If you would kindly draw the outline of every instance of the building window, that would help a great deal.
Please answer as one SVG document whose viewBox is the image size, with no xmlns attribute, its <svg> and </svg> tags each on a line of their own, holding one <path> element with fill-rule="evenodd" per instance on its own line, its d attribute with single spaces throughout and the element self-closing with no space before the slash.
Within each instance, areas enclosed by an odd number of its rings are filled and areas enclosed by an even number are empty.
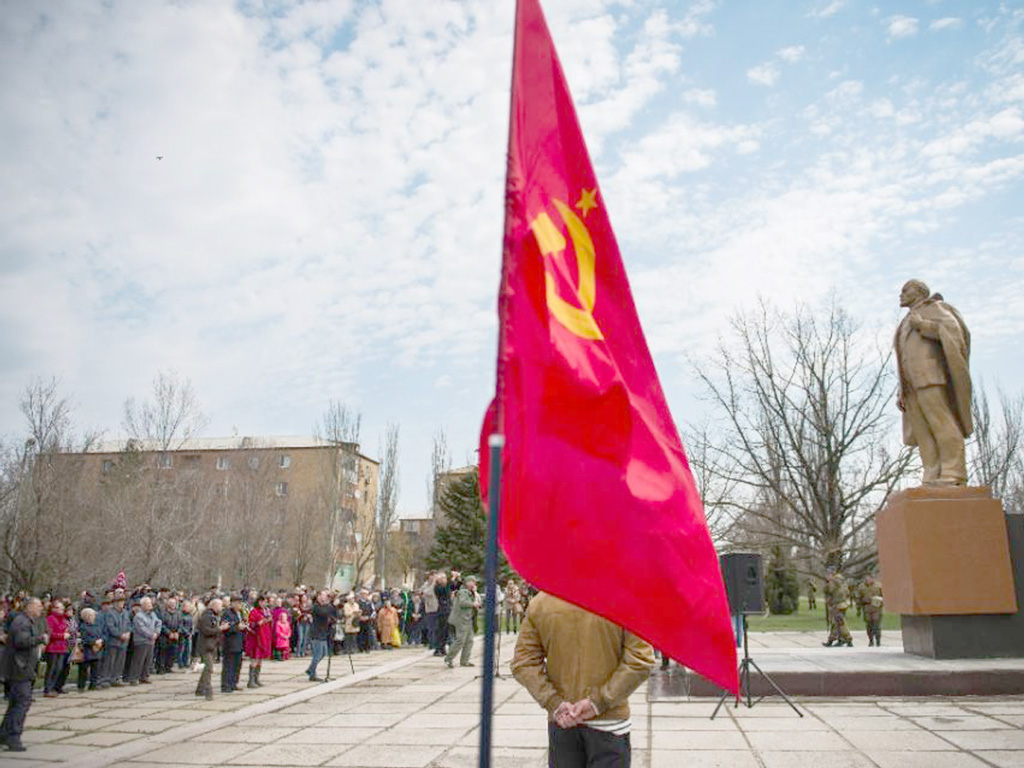
<svg viewBox="0 0 1024 768">
<path fill-rule="evenodd" d="M 279 497 L 283 497 L 288 495 L 288 482 L 276 482 L 275 485 L 275 495 Z"/>
<path fill-rule="evenodd" d="M 278 456 L 278 467 L 282 469 L 288 469 L 291 465 L 291 460 L 290 455 L 283 454 Z"/>
<path fill-rule="evenodd" d="M 259 457 L 255 456 L 251 456 L 248 460 L 248 465 L 251 470 L 257 470 L 259 466 Z"/>
<path fill-rule="evenodd" d="M 226 470 L 230 469 L 230 457 L 224 456 L 218 456 L 217 459 L 216 466 L 217 470 Z"/>
<path fill-rule="evenodd" d="M 158 456 L 157 462 L 159 467 L 163 469 L 169 469 L 173 468 L 173 456 L 169 454 L 162 454 Z"/>
<path fill-rule="evenodd" d="M 420 521 L 416 520 L 409 520 L 405 522 L 405 528 L 406 532 L 413 534 L 420 534 Z"/>
<path fill-rule="evenodd" d="M 102 471 L 105 475 L 109 473 L 114 469 L 114 464 L 113 460 L 109 459 L 102 460 Z"/>
</svg>

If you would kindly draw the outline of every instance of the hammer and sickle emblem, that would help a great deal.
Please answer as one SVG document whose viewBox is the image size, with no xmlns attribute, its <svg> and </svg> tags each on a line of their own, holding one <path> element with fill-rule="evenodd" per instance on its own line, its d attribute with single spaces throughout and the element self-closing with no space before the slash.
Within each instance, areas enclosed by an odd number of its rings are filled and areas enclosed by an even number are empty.
<svg viewBox="0 0 1024 768">
<path fill-rule="evenodd" d="M 593 242 L 584 222 L 562 201 L 555 199 L 554 204 L 567 228 L 575 250 L 579 283 L 575 292 L 578 306 L 569 303 L 558 294 L 554 277 L 550 271 L 545 270 L 546 300 L 550 312 L 559 323 L 572 333 L 584 339 L 603 341 L 604 337 L 593 316 L 596 295 L 595 265 L 596 261 Z M 552 257 L 565 250 L 567 245 L 565 237 L 546 212 L 542 212 L 529 225 L 544 257 Z"/>
</svg>

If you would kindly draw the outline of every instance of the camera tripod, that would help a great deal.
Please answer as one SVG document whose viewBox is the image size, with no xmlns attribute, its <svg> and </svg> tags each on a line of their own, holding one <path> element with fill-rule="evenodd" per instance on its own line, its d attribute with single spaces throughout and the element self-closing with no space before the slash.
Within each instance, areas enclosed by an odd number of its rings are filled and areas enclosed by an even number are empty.
<svg viewBox="0 0 1024 768">
<path fill-rule="evenodd" d="M 803 714 L 773 679 L 759 667 L 749 654 L 747 616 L 744 612 L 742 617 L 743 645 L 743 657 L 740 662 L 738 670 L 740 685 L 739 695 L 734 706 L 738 707 L 742 699 L 747 708 L 751 708 L 765 698 L 769 693 L 753 700 L 751 685 L 751 666 L 755 670 L 794 711 L 802 718 Z M 730 693 L 724 690 L 710 719 L 714 719 Z"/>
</svg>

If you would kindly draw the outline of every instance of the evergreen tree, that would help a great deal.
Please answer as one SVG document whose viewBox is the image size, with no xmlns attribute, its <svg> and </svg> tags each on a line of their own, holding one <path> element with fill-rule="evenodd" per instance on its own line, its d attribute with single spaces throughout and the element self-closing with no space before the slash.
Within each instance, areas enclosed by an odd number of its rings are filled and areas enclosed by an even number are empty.
<svg viewBox="0 0 1024 768">
<path fill-rule="evenodd" d="M 771 547 L 766 582 L 767 600 L 770 614 L 792 614 L 798 610 L 799 602 L 799 584 L 795 567 L 786 554 L 782 545 L 776 544 Z"/>
<path fill-rule="evenodd" d="M 427 566 L 432 569 L 454 568 L 466 575 L 472 574 L 483 580 L 486 545 L 487 521 L 480 497 L 478 472 L 474 471 L 446 487 L 438 502 L 445 522 L 436 531 L 434 544 L 426 560 Z M 499 549 L 498 578 L 501 583 L 514 574 L 501 551 Z"/>
</svg>

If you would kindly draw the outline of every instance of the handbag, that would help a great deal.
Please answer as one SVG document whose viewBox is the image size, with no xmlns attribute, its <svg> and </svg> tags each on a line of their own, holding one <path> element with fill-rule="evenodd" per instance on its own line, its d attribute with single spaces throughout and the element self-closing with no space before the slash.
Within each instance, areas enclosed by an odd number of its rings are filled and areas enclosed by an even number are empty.
<svg viewBox="0 0 1024 768">
<path fill-rule="evenodd" d="M 70 663 L 74 664 L 76 663 L 80 663 L 84 661 L 84 652 L 81 645 L 76 644 L 71 654 Z"/>
</svg>

